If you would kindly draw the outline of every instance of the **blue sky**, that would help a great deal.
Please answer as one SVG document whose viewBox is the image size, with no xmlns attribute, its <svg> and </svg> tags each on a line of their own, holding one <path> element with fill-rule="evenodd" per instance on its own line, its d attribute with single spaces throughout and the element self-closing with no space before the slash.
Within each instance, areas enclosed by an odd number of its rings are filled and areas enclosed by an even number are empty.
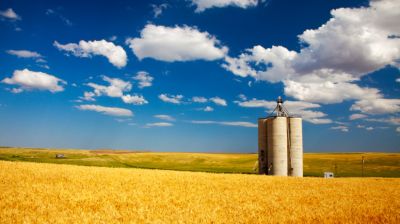
<svg viewBox="0 0 400 224">
<path fill-rule="evenodd" d="M 274 100 L 281 95 L 290 113 L 303 117 L 304 146 L 305 152 L 344 151 L 399 151 L 400 135 L 400 3 L 395 0 L 373 1 L 262 1 L 252 0 L 124 1 L 102 1 L 92 2 L 58 1 L 6 1 L 0 2 L 0 145 L 10 146 L 70 148 L 105 148 L 168 151 L 257 152 L 257 118 L 267 116 L 275 104 Z"/>
</svg>

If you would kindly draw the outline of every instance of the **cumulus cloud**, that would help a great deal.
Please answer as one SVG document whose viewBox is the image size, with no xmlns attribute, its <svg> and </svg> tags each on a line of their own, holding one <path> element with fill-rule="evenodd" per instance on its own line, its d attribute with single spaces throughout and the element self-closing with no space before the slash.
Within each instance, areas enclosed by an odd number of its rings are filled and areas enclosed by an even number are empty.
<svg viewBox="0 0 400 224">
<path fill-rule="evenodd" d="M 131 117 L 133 116 L 133 112 L 131 110 L 122 108 L 114 107 L 108 107 L 97 105 L 89 104 L 91 105 L 82 105 L 76 106 L 77 109 L 82 110 L 86 110 L 98 112 L 107 115 L 114 116 Z"/>
<path fill-rule="evenodd" d="M 378 89 L 374 88 L 365 88 L 361 87 L 356 84 L 344 81 L 341 81 L 337 78 L 333 78 L 333 76 L 328 76 L 325 78 L 318 78 L 313 75 L 307 75 L 309 76 L 304 76 L 295 80 L 288 80 L 284 81 L 285 87 L 284 91 L 287 96 L 291 96 L 297 99 L 304 101 L 320 103 L 327 104 L 336 103 L 340 103 L 345 100 L 360 99 L 377 99 L 382 97 Z M 311 79 L 316 78 L 313 80 Z"/>
<path fill-rule="evenodd" d="M 102 79 L 108 83 L 108 85 L 102 85 L 91 82 L 86 85 L 93 88 L 93 92 L 84 92 L 84 96 L 79 99 L 90 101 L 95 101 L 94 97 L 105 96 L 117 98 L 121 98 L 122 101 L 128 104 L 141 105 L 147 104 L 148 102 L 142 95 L 134 94 L 133 95 L 129 94 L 124 94 L 131 91 L 132 87 L 131 83 L 118 78 L 111 78 L 106 76 L 102 76 Z"/>
<path fill-rule="evenodd" d="M 191 0 L 192 4 L 196 6 L 195 12 L 199 13 L 205 11 L 206 9 L 213 8 L 221 8 L 230 6 L 239 7 L 245 9 L 250 7 L 254 7 L 258 4 L 258 0 Z"/>
<path fill-rule="evenodd" d="M 108 86 L 96 84 L 91 82 L 87 84 L 88 86 L 93 88 L 96 96 L 100 96 L 105 95 L 111 97 L 121 97 L 125 94 L 123 93 L 129 91 L 133 88 L 131 83 L 118 78 L 111 78 L 106 76 L 102 76 L 103 80 L 109 83 L 109 85 Z"/>
<path fill-rule="evenodd" d="M 64 89 L 63 85 L 67 84 L 65 81 L 47 73 L 31 71 L 27 69 L 21 70 L 15 70 L 12 77 L 3 79 L 2 83 L 13 85 L 18 85 L 18 88 L 13 88 L 12 91 L 14 93 L 18 93 L 22 92 L 26 90 L 32 90 L 36 89 L 41 90 L 47 90 L 53 93 L 63 91 Z"/>
<path fill-rule="evenodd" d="M 367 115 L 363 114 L 353 114 L 349 116 L 350 121 L 351 120 L 362 119 L 367 117 Z"/>
<path fill-rule="evenodd" d="M 150 74 L 144 71 L 139 71 L 135 77 L 133 78 L 139 82 L 139 88 L 143 88 L 152 86 L 152 82 L 154 79 Z"/>
<path fill-rule="evenodd" d="M 164 122 L 156 122 L 154 123 L 148 123 L 144 126 L 147 127 L 169 127 L 174 125 L 172 123 Z"/>
<path fill-rule="evenodd" d="M 228 47 L 220 46 L 220 42 L 213 36 L 206 32 L 200 32 L 196 27 L 180 26 L 171 27 L 152 25 L 154 24 L 148 24 L 142 30 L 139 38 L 128 38 L 126 42 L 132 50 L 135 55 L 141 60 L 144 58 L 152 58 L 158 60 L 170 62 L 178 61 L 207 60 L 209 61 L 219 59 L 224 57 L 228 50 Z"/>
<path fill-rule="evenodd" d="M 183 95 L 176 95 L 164 94 L 160 94 L 159 97 L 159 99 L 165 102 L 176 104 L 180 104 L 182 103 Z"/>
<path fill-rule="evenodd" d="M 171 121 L 175 121 L 175 117 L 174 119 L 173 117 L 169 115 L 160 114 L 158 115 L 154 115 L 154 117 L 162 120 Z"/>
<path fill-rule="evenodd" d="M 213 97 L 209 99 L 209 100 L 217 105 L 222 106 L 227 106 L 227 104 L 226 100 L 223 99 L 219 97 Z"/>
<path fill-rule="evenodd" d="M 121 98 L 123 101 L 124 102 L 128 104 L 141 105 L 147 104 L 148 102 L 143 96 L 139 95 L 134 95 L 126 94 L 128 95 L 123 95 Z"/>
<path fill-rule="evenodd" d="M 194 96 L 196 97 L 192 97 L 192 101 L 198 103 L 205 103 L 209 100 L 208 99 L 204 97 Z"/>
<path fill-rule="evenodd" d="M 351 106 L 350 110 L 355 111 L 360 111 L 364 113 L 373 114 L 397 113 L 400 112 L 400 99 L 381 99 L 377 98 L 379 99 L 367 99 L 358 101 L 354 104 Z"/>
<path fill-rule="evenodd" d="M 257 124 L 249 122 L 237 121 L 218 121 L 200 120 L 193 120 L 189 122 L 195 124 L 217 124 L 227 126 L 233 126 L 248 127 L 253 128 L 257 127 Z"/>
<path fill-rule="evenodd" d="M 221 66 L 224 68 L 238 76 L 245 77 L 249 76 L 254 78 L 258 80 L 263 80 L 275 83 L 283 80 L 288 77 L 293 72 L 290 66 L 293 60 L 298 54 L 294 51 L 290 51 L 284 47 L 280 46 L 273 46 L 267 49 L 259 45 L 257 45 L 250 49 L 246 49 L 246 51 L 238 56 L 237 58 L 225 57 L 225 61 L 226 63 Z"/>
<path fill-rule="evenodd" d="M 0 16 L 6 18 L 6 19 L 15 20 L 21 20 L 21 17 L 15 13 L 15 11 L 11 8 L 6 9 L 8 10 L 0 11 Z"/>
<path fill-rule="evenodd" d="M 109 42 L 103 39 L 103 40 L 86 41 L 82 40 L 77 44 L 75 43 L 61 44 L 55 41 L 53 45 L 59 50 L 68 52 L 77 57 L 91 57 L 94 55 L 101 55 L 106 57 L 110 63 L 119 68 L 126 66 L 127 62 L 127 55 L 125 51 L 121 46 L 115 45 L 111 42 Z"/>
<path fill-rule="evenodd" d="M 399 68 L 400 50 L 400 38 L 390 38 L 400 33 L 400 26 L 393 21 L 400 21 L 400 2 L 396 0 L 383 0 L 381 1 L 371 1 L 369 7 L 355 8 L 340 8 L 331 11 L 332 18 L 319 28 L 306 30 L 299 37 L 302 47 L 298 52 L 289 50 L 282 46 L 274 46 L 267 48 L 258 45 L 248 49 L 236 57 L 225 56 L 225 62 L 222 66 L 229 71 L 238 76 L 245 77 L 250 76 L 257 80 L 262 80 L 274 83 L 283 82 L 285 95 L 289 96 L 302 101 L 327 104 L 332 103 L 339 103 L 345 100 L 356 100 L 351 110 L 357 110 L 366 113 L 395 113 L 399 106 L 396 99 L 385 99 L 378 89 L 362 87 L 358 85 L 361 77 L 383 68 L 388 65 Z M 396 105 L 380 107 L 381 102 L 389 101 Z"/>
<path fill-rule="evenodd" d="M 38 53 L 33 51 L 23 50 L 7 50 L 6 52 L 11 55 L 18 56 L 16 57 L 23 58 L 43 58 L 41 57 L 43 56 Z"/>
<path fill-rule="evenodd" d="M 301 116 L 304 120 L 314 124 L 325 124 L 332 123 L 332 120 L 327 118 L 327 114 L 315 109 L 322 107 L 318 104 L 308 102 L 296 101 L 285 101 L 284 104 L 291 116 Z M 276 106 L 277 105 L 275 101 L 260 100 L 256 99 L 244 101 L 235 101 L 238 105 L 242 107 L 257 108 L 264 108 L 268 110 L 268 113 L 271 113 Z"/>
</svg>

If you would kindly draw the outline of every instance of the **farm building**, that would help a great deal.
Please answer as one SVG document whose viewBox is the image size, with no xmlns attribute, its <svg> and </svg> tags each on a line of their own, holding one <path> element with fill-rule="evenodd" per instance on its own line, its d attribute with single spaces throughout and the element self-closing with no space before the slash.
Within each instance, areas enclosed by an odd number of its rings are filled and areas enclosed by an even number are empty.
<svg viewBox="0 0 400 224">
<path fill-rule="evenodd" d="M 271 115 L 265 118 L 260 118 L 258 121 L 258 155 L 259 173 L 264 174 L 278 176 L 290 176 L 303 177 L 303 152 L 302 129 L 302 118 L 289 115 L 289 113 L 283 105 L 283 101 L 280 96 L 277 100 L 277 105 Z"/>
</svg>

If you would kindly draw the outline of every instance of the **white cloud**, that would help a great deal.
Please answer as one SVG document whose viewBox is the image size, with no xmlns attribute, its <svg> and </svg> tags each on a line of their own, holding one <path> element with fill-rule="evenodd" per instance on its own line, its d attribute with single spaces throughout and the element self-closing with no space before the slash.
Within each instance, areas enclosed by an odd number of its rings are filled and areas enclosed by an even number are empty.
<svg viewBox="0 0 400 224">
<path fill-rule="evenodd" d="M 116 116 L 129 117 L 133 116 L 133 112 L 131 110 L 122 108 L 114 107 L 108 107 L 97 105 L 80 105 L 75 107 L 79 109 L 80 110 L 86 110 L 93 111 L 105 114 L 105 115 Z"/>
<path fill-rule="evenodd" d="M 128 95 L 123 95 L 121 98 L 123 101 L 124 102 L 128 104 L 141 105 L 147 104 L 148 102 L 143 96 L 139 95 L 134 95 L 126 94 Z"/>
<path fill-rule="evenodd" d="M 284 81 L 285 87 L 284 91 L 286 96 L 291 96 L 297 99 L 304 101 L 320 103 L 327 104 L 336 103 L 340 103 L 345 100 L 358 99 L 374 99 L 382 97 L 378 89 L 372 88 L 364 88 L 360 87 L 356 84 L 333 79 L 328 76 L 326 78 L 322 78 L 312 77 L 315 75 L 307 75 L 309 76 L 304 76 L 294 81 L 290 80 Z M 307 79 L 311 79 L 315 78 L 315 80 L 304 80 Z"/>
<path fill-rule="evenodd" d="M 346 126 L 334 126 L 336 127 L 331 127 L 331 129 L 335 130 L 339 130 L 343 132 L 348 132 L 349 130 L 350 129 Z"/>
<path fill-rule="evenodd" d="M 11 55 L 14 55 L 20 58 L 43 58 L 41 57 L 43 56 L 38 53 L 33 51 L 23 50 L 7 50 L 6 52 Z"/>
<path fill-rule="evenodd" d="M 91 101 L 95 101 L 95 98 L 94 97 L 96 94 L 92 92 L 88 92 L 86 91 L 85 90 L 84 95 L 83 97 L 78 97 L 82 100 Z"/>
<path fill-rule="evenodd" d="M 207 106 L 202 110 L 206 112 L 211 112 L 215 110 L 211 107 L 209 106 Z"/>
<path fill-rule="evenodd" d="M 235 101 L 239 106 L 244 107 L 249 107 L 253 108 L 262 107 L 271 110 L 275 108 L 277 104 L 275 101 L 258 100 L 258 99 L 253 98 L 252 100 L 244 101 Z M 287 100 L 285 103 L 285 107 L 287 102 Z"/>
<path fill-rule="evenodd" d="M 368 126 L 370 127 L 366 127 L 365 125 L 357 125 L 357 128 L 364 129 L 368 131 L 370 131 L 374 130 L 374 127 Z M 377 128 L 381 128 L 383 127 L 379 127 Z"/>
<path fill-rule="evenodd" d="M 130 118 L 116 118 L 115 120 L 120 123 L 123 123 L 132 121 L 132 119 Z"/>
<path fill-rule="evenodd" d="M 0 11 L 0 16 L 11 20 L 21 20 L 21 17 L 15 13 L 15 12 L 12 8 L 8 8 L 8 9 L 4 11 Z"/>
<path fill-rule="evenodd" d="M 258 127 L 257 124 L 251 123 L 252 122 L 234 121 L 218 121 L 200 120 L 192 120 L 191 123 L 196 124 L 217 124 L 227 126 L 234 126 L 249 127 L 253 128 Z"/>
<path fill-rule="evenodd" d="M 165 102 L 176 104 L 180 104 L 182 103 L 183 95 L 174 95 L 164 94 L 160 94 L 159 96 L 159 100 L 160 99 Z"/>
<path fill-rule="evenodd" d="M 144 71 L 139 71 L 135 77 L 133 78 L 138 81 L 139 81 L 139 88 L 143 88 L 152 86 L 152 82 L 154 79 L 150 74 Z"/>
<path fill-rule="evenodd" d="M 42 55 L 37 52 L 26 50 L 7 50 L 6 53 L 16 56 L 19 58 L 33 58 L 38 63 L 37 66 L 48 69 L 50 69 L 50 67 L 44 63 L 48 63 L 47 62 L 43 57 Z"/>
<path fill-rule="evenodd" d="M 352 111 L 360 111 L 364 113 L 373 114 L 397 113 L 400 112 L 400 99 L 364 99 L 366 100 L 361 100 L 352 105 L 350 109 Z"/>
<path fill-rule="evenodd" d="M 245 101 L 247 100 L 247 97 L 243 94 L 239 94 L 238 97 L 240 100 Z"/>
<path fill-rule="evenodd" d="M 392 125 L 400 125 L 400 117 L 391 117 L 387 118 L 371 118 L 365 119 L 366 121 L 371 122 L 375 122 L 386 123 Z"/>
<path fill-rule="evenodd" d="M 227 104 L 226 100 L 225 100 L 221 98 L 216 96 L 217 97 L 213 97 L 209 99 L 209 100 L 217 105 L 222 106 L 227 106 Z"/>
<path fill-rule="evenodd" d="M 398 78 L 397 77 L 396 82 L 399 82 L 400 84 L 400 78 Z"/>
<path fill-rule="evenodd" d="M 196 97 L 192 97 L 192 101 L 198 103 L 205 103 L 209 100 L 208 99 L 204 97 L 194 96 Z"/>
<path fill-rule="evenodd" d="M 109 40 L 109 41 L 113 42 L 113 41 L 117 40 L 118 37 L 115 35 L 114 35 L 110 37 Z"/>
<path fill-rule="evenodd" d="M 31 71 L 27 69 L 22 70 L 15 70 L 12 77 L 3 79 L 2 83 L 13 85 L 18 85 L 19 87 L 12 90 L 13 93 L 19 93 L 25 90 L 31 90 L 35 89 L 42 90 L 47 90 L 53 93 L 55 92 L 59 92 L 64 90 L 63 84 L 66 84 L 66 82 L 52 75 L 46 73 L 40 72 Z"/>
<path fill-rule="evenodd" d="M 156 122 L 154 123 L 148 123 L 144 126 L 147 127 L 169 127 L 174 125 L 172 123 L 164 122 Z"/>
<path fill-rule="evenodd" d="M 182 26 L 183 27 L 178 26 L 172 27 L 160 26 L 149 24 L 141 31 L 141 38 L 128 38 L 126 42 L 133 51 L 134 54 L 141 60 L 144 58 L 152 58 L 158 60 L 170 62 L 179 61 L 189 61 L 202 59 L 207 61 L 223 58 L 227 52 L 229 48 L 220 45 L 220 42 L 213 36 L 206 32 L 200 32 L 196 27 Z"/>
<path fill-rule="evenodd" d="M 168 4 L 164 3 L 159 5 L 152 4 L 151 6 L 153 9 L 154 18 L 158 18 L 163 12 L 163 10 L 168 8 L 169 6 Z"/>
<path fill-rule="evenodd" d="M 71 21 L 64 16 L 59 12 L 55 10 L 51 9 L 47 9 L 46 11 L 46 15 L 50 16 L 52 15 L 56 16 L 66 24 L 66 25 L 71 26 L 73 25 Z"/>
<path fill-rule="evenodd" d="M 79 41 L 79 44 L 72 43 L 64 44 L 59 44 L 56 40 L 53 45 L 58 49 L 71 53 L 77 57 L 91 57 L 94 55 L 101 55 L 107 57 L 108 61 L 115 66 L 119 68 L 126 66 L 127 62 L 127 55 L 125 51 L 121 46 L 115 45 L 111 42 L 109 42 L 103 39 L 98 41 L 97 40 L 93 41 L 85 41 L 83 40 Z"/>
<path fill-rule="evenodd" d="M 381 68 L 389 64 L 395 64 L 400 55 L 400 39 L 396 38 L 388 38 L 389 36 L 400 32 L 400 28 L 394 21 L 400 21 L 400 2 L 396 0 L 386 0 L 382 1 L 370 1 L 370 7 L 360 8 L 340 8 L 331 11 L 332 17 L 327 23 L 315 30 L 307 30 L 299 36 L 300 40 L 310 46 L 301 50 L 301 56 L 294 64 L 296 70 L 307 73 L 312 70 L 324 68 L 328 68 L 351 74 L 356 77 L 362 76 Z"/>
<path fill-rule="evenodd" d="M 149 102 L 141 95 L 135 94 L 133 95 L 124 93 L 131 91 L 132 87 L 131 83 L 118 78 L 111 78 L 106 76 L 102 76 L 102 79 L 110 85 L 101 85 L 91 82 L 86 85 L 93 88 L 93 92 L 85 92 L 83 97 L 80 99 L 86 100 L 93 101 L 95 96 L 101 96 L 116 97 L 121 98 L 122 101 L 128 104 L 141 105 L 147 104 Z"/>
<path fill-rule="evenodd" d="M 226 63 L 222 65 L 224 68 L 238 76 L 245 77 L 249 76 L 254 78 L 257 80 L 264 80 L 275 83 L 283 80 L 288 77 L 290 73 L 293 73 L 292 69 L 290 69 L 290 64 L 297 54 L 295 51 L 290 51 L 285 48 L 286 47 L 276 46 L 266 49 L 258 44 L 251 49 L 246 49 L 245 53 L 243 53 L 236 58 L 226 57 L 225 60 Z M 265 68 L 260 70 L 261 69 L 257 70 L 257 68 Z M 251 65 L 254 64 L 254 67 Z"/>
<path fill-rule="evenodd" d="M 36 60 L 37 63 L 47 63 L 47 61 L 42 58 L 38 58 Z M 39 56 L 41 57 L 41 55 Z M 35 53 L 36 53 L 36 52 L 35 51 Z"/>
<path fill-rule="evenodd" d="M 132 84 L 129 82 L 122 80 L 118 78 L 110 78 L 106 76 L 102 76 L 103 80 L 109 83 L 109 85 L 107 86 L 97 84 L 92 82 L 87 84 L 88 86 L 93 88 L 96 95 L 96 96 L 100 96 L 105 95 L 111 97 L 121 97 L 125 94 L 123 93 L 129 91 L 132 89 Z"/>
<path fill-rule="evenodd" d="M 400 127 L 397 127 L 396 129 L 397 130 L 395 131 L 400 133 Z"/>
<path fill-rule="evenodd" d="M 327 114 L 320 111 L 315 110 L 315 108 L 320 108 L 320 105 L 318 104 L 308 102 L 296 101 L 284 101 L 284 105 L 292 116 L 301 116 L 304 120 L 314 124 L 325 124 L 332 123 L 331 119 L 326 118 Z M 246 101 L 235 101 L 238 105 L 242 107 L 259 108 L 266 108 L 270 114 L 277 104 L 275 101 L 269 101 L 263 100 L 253 99 Z"/>
<path fill-rule="evenodd" d="M 392 113 L 398 111 L 398 105 L 382 108 L 367 106 L 369 103 L 377 105 L 384 101 L 390 101 L 396 104 L 395 99 L 385 99 L 378 89 L 361 87 L 357 84 L 361 77 L 390 65 L 400 69 L 400 38 L 389 38 L 400 33 L 400 27 L 395 21 L 400 21 L 400 2 L 396 0 L 384 0 L 371 2 L 369 7 L 355 8 L 342 8 L 331 11 L 332 18 L 327 22 L 317 29 L 305 30 L 299 37 L 302 47 L 299 52 L 289 50 L 282 46 L 274 46 L 267 48 L 257 45 L 234 58 L 227 56 L 223 67 L 236 75 L 243 77 L 250 76 L 257 80 L 264 80 L 272 83 L 283 82 L 285 94 L 299 100 L 304 101 L 327 104 L 332 103 L 339 103 L 345 100 L 357 100 L 352 109 L 367 113 Z"/>
<path fill-rule="evenodd" d="M 171 117 L 173 116 L 161 114 L 159 115 L 154 115 L 154 117 L 162 120 L 171 121 L 175 121 L 175 118 Z"/>
<path fill-rule="evenodd" d="M 232 126 L 250 127 L 254 128 L 259 126 L 256 125 L 258 124 L 248 122 L 236 121 L 232 121 L 228 122 L 220 122 L 219 124 L 223 125 Z"/>
<path fill-rule="evenodd" d="M 367 117 L 367 115 L 363 114 L 353 114 L 349 116 L 350 121 L 351 120 L 362 119 Z"/>
<path fill-rule="evenodd" d="M 215 7 L 216 8 L 221 8 L 231 6 L 239 7 L 245 9 L 250 7 L 254 7 L 258 4 L 258 0 L 191 0 L 193 5 L 197 5 L 196 6 L 195 12 L 199 13 L 204 11 L 207 9 Z"/>
<path fill-rule="evenodd" d="M 10 91 L 13 93 L 17 94 L 22 92 L 25 91 L 21 88 L 12 88 Z"/>
</svg>

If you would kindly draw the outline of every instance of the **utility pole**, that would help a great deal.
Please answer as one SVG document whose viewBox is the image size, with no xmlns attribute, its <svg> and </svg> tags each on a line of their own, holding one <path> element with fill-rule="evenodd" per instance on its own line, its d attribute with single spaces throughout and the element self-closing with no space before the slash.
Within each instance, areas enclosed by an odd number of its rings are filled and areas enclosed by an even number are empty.
<svg viewBox="0 0 400 224">
<path fill-rule="evenodd" d="M 334 166 L 335 172 L 335 176 L 338 176 L 337 171 L 337 164 L 336 162 Z"/>
<path fill-rule="evenodd" d="M 364 156 L 362 156 L 362 177 L 364 177 L 364 162 L 365 164 Z"/>
</svg>

